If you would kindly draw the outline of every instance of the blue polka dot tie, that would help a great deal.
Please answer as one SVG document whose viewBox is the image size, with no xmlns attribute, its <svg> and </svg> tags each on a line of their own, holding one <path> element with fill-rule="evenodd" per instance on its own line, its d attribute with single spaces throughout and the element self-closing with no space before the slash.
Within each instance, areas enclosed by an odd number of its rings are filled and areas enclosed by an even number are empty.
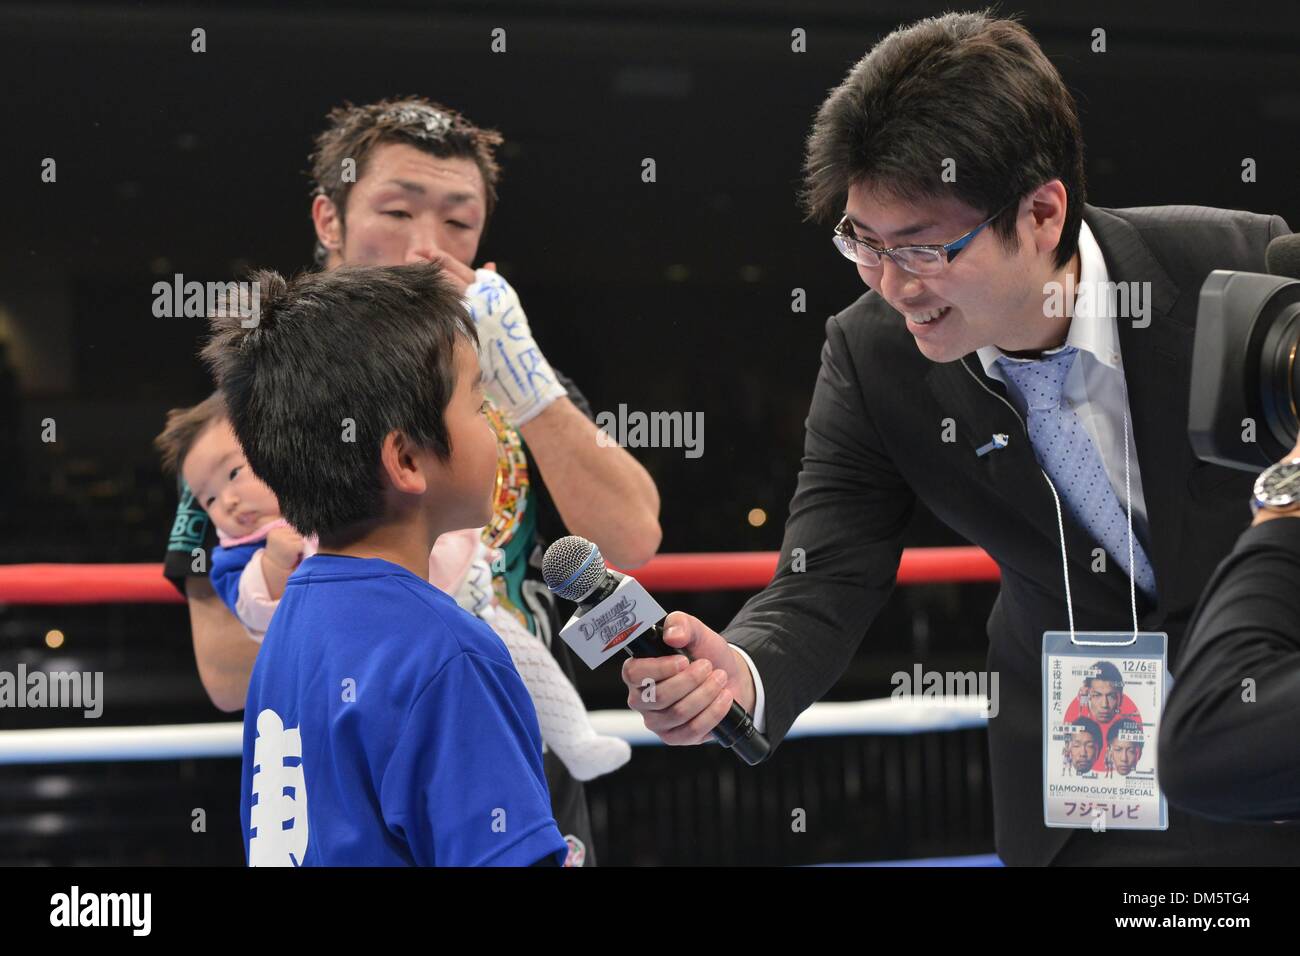
<svg viewBox="0 0 1300 956">
<path fill-rule="evenodd" d="M 1001 355 L 996 361 L 1027 412 L 1026 428 L 1038 462 L 1051 479 L 1074 520 L 1091 535 L 1150 598 L 1155 596 L 1155 576 L 1140 541 L 1134 536 L 1133 549 L 1136 571 L 1129 571 L 1128 524 L 1125 508 L 1109 482 L 1100 454 L 1073 409 L 1061 406 L 1063 387 L 1078 350 L 1070 345 L 1037 361 L 1020 361 Z"/>
</svg>

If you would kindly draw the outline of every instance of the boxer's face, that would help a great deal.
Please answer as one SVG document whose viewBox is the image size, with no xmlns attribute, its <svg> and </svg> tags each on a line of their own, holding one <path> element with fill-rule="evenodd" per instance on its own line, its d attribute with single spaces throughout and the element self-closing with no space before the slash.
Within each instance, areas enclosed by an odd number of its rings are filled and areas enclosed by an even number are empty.
<svg viewBox="0 0 1300 956">
<path fill-rule="evenodd" d="M 1090 712 L 1095 719 L 1102 723 L 1106 723 L 1112 720 L 1118 712 L 1122 696 L 1122 687 L 1105 680 L 1094 679 L 1090 682 L 1087 698 Z"/>
<path fill-rule="evenodd" d="M 477 164 L 465 157 L 439 158 L 406 143 L 386 143 L 373 150 L 348 196 L 344 219 L 340 221 L 330 200 L 318 196 L 313 211 L 318 237 L 329 252 L 328 265 L 397 265 L 448 257 L 472 267 L 485 223 L 487 193 Z"/>
<path fill-rule="evenodd" d="M 1091 733 L 1084 732 L 1072 735 L 1069 746 L 1069 759 L 1076 772 L 1086 772 L 1091 768 L 1097 758 L 1097 745 Z"/>
<path fill-rule="evenodd" d="M 1141 744 L 1136 741 L 1128 740 L 1117 740 L 1110 745 L 1110 752 L 1112 763 L 1116 771 L 1122 775 L 1128 775 L 1136 768 L 1141 756 Z"/>
<path fill-rule="evenodd" d="M 227 420 L 223 418 L 209 425 L 196 440 L 182 463 L 182 474 L 200 504 L 220 531 L 232 537 L 242 537 L 251 533 L 263 524 L 281 516 L 277 498 L 268 486 L 254 475 L 245 458 L 235 433 Z"/>
<path fill-rule="evenodd" d="M 1065 189 L 1055 180 L 1020 201 L 1017 222 L 1018 250 L 1009 253 L 987 225 L 937 275 L 920 276 L 904 271 L 886 256 L 877 267 L 857 266 L 861 279 L 900 313 L 925 313 L 948 306 L 950 311 L 925 325 L 901 318 L 923 355 L 935 362 L 954 361 L 982 347 L 994 345 L 1011 352 L 1050 347 L 1062 341 L 1069 320 L 1044 317 L 1043 283 L 1061 278 L 1052 265 L 1052 255 L 1059 239 L 1065 208 Z M 893 199 L 860 183 L 849 188 L 845 209 L 857 237 L 880 249 L 904 245 L 934 245 L 952 242 L 979 225 L 989 216 L 950 197 L 913 203 Z"/>
</svg>

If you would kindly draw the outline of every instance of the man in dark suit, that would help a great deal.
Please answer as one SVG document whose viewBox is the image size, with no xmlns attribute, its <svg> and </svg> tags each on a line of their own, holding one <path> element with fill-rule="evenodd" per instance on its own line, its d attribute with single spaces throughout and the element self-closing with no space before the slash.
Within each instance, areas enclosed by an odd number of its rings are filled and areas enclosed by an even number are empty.
<svg viewBox="0 0 1300 956">
<path fill-rule="evenodd" d="M 988 668 L 1000 675 L 1000 711 L 989 723 L 997 850 L 1009 864 L 1088 863 L 1167 864 L 1292 862 L 1300 856 L 1300 831 L 1210 823 L 1173 809 L 1167 831 L 1063 829 L 1044 826 L 1041 659 L 1045 630 L 1084 630 L 1151 630 L 1168 632 L 1174 679 L 1182 635 L 1201 588 L 1246 521 L 1250 476 L 1196 461 L 1186 435 L 1190 363 L 1199 286 L 1212 268 L 1261 270 L 1268 240 L 1289 230 L 1282 218 L 1189 206 L 1112 210 L 1085 205 L 1081 139 L 1072 99 L 1041 49 L 1017 23 L 976 14 L 949 14 L 892 33 L 855 67 L 822 106 L 808 142 L 804 199 L 811 215 L 841 220 L 834 240 L 872 290 L 828 322 L 820 372 L 807 421 L 805 453 L 775 579 L 746 605 L 722 636 L 685 614 L 670 615 L 665 639 L 696 660 L 667 657 L 625 662 L 630 705 L 667 744 L 699 744 L 736 699 L 776 745 L 797 717 L 838 680 L 893 586 L 904 532 L 918 497 L 953 530 L 987 550 L 1001 567 L 1001 589 L 988 623 Z"/>
<path fill-rule="evenodd" d="M 1254 520 L 1215 572 L 1186 631 L 1177 683 L 1171 693 L 1159 741 L 1160 780 L 1172 804 L 1211 818 L 1243 821 L 1300 820 L 1300 740 L 1294 730 L 1296 702 L 1300 697 L 1300 504 L 1295 499 L 1300 480 L 1300 443 L 1273 468 L 1262 473 Z"/>
</svg>

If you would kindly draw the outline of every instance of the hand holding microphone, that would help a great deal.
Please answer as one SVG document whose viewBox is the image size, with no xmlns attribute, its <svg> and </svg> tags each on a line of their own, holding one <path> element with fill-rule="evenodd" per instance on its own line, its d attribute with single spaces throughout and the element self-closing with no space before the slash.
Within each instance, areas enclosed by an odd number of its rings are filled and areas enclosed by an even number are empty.
<svg viewBox="0 0 1300 956">
<path fill-rule="evenodd" d="M 694 618 L 676 611 L 668 616 L 633 578 L 607 570 L 597 546 L 579 536 L 570 536 L 554 542 L 546 552 L 542 574 L 551 591 L 579 605 L 577 612 L 561 631 L 561 636 L 591 668 L 621 650 L 636 659 L 624 663 L 623 678 L 629 687 L 629 707 L 643 714 L 645 725 L 669 745 L 692 745 L 712 737 L 751 765 L 761 762 L 771 750 L 765 737 L 756 730 L 748 710 L 753 708 L 754 689 L 747 665 L 723 638 Z M 665 620 L 670 633 L 662 634 L 658 621 Z"/>
<path fill-rule="evenodd" d="M 753 712 L 755 693 L 750 669 L 725 639 L 694 617 L 675 610 L 665 618 L 663 641 L 669 656 L 632 658 L 623 663 L 622 676 L 629 689 L 628 706 L 643 715 L 644 725 L 667 744 L 683 746 L 698 744 L 710 739 L 712 730 L 729 711 L 732 701 L 749 715 Z M 655 687 L 655 694 L 649 699 L 645 689 Z"/>
</svg>

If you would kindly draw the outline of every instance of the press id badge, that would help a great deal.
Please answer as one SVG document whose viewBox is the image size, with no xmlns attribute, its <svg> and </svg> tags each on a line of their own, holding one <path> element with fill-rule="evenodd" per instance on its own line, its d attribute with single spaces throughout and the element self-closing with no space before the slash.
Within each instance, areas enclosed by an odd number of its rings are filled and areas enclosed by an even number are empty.
<svg viewBox="0 0 1300 956">
<path fill-rule="evenodd" d="M 1163 705 L 1172 682 L 1167 669 L 1167 636 L 1164 632 L 1074 632 L 1045 632 L 1043 642 L 1043 751 L 1045 824 L 1050 827 L 1163 830 L 1168 828 L 1167 803 L 1158 785 L 1157 744 Z"/>
</svg>

